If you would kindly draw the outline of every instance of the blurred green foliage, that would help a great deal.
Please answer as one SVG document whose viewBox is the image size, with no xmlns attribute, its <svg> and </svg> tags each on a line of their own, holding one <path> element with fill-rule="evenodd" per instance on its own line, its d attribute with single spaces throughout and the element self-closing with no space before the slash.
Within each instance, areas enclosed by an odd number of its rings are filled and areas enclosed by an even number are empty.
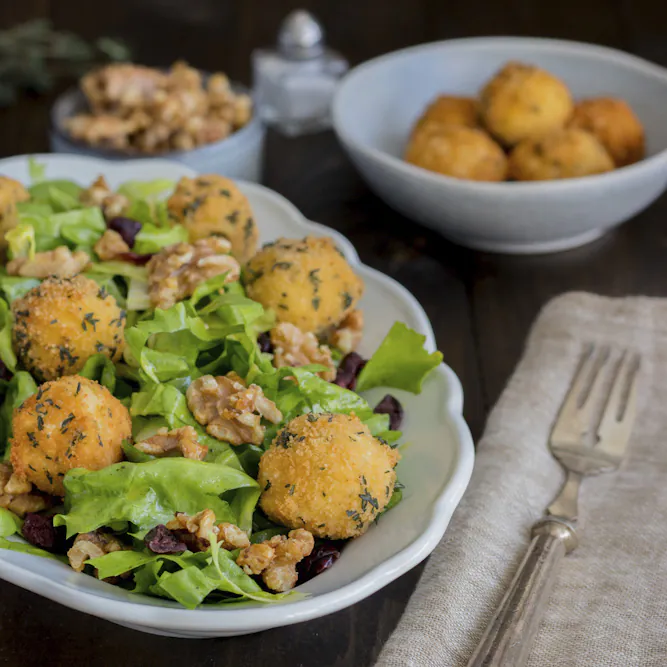
<svg viewBox="0 0 667 667">
<path fill-rule="evenodd" d="M 37 19 L 20 24 L 6 30 L 0 31 L 0 106 L 8 106 L 15 102 L 21 91 L 40 93 L 48 92 L 59 78 L 79 77 L 91 68 L 108 62 L 129 60 L 131 55 L 128 47 L 121 41 L 107 37 L 101 37 L 93 42 L 89 42 L 77 35 L 70 32 L 55 30 L 47 19 Z"/>
</svg>

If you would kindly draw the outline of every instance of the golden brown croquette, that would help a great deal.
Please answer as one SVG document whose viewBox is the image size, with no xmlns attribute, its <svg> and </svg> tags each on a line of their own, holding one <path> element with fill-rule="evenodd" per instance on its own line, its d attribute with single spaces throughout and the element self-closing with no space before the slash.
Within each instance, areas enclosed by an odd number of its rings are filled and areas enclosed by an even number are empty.
<svg viewBox="0 0 667 667">
<path fill-rule="evenodd" d="M 501 147 L 484 131 L 461 126 L 445 126 L 429 125 L 413 135 L 406 150 L 405 161 L 428 170 L 456 178 L 480 181 L 503 181 L 507 175 L 507 159 Z"/>
<path fill-rule="evenodd" d="M 213 235 L 225 237 L 232 243 L 232 253 L 243 265 L 255 252 L 257 247 L 258 233 L 249 201 L 234 182 L 219 175 L 210 174 L 191 178 L 183 177 L 178 183 L 174 192 L 168 201 L 169 214 L 171 219 L 184 225 L 188 229 L 190 243 Z"/>
<path fill-rule="evenodd" d="M 602 144 L 590 133 L 577 129 L 565 129 L 536 140 L 525 140 L 516 146 L 509 157 L 510 176 L 516 180 L 533 181 L 581 177 L 611 171 L 614 167 L 613 161 Z"/>
<path fill-rule="evenodd" d="M 73 374 L 41 385 L 37 393 L 28 398 L 14 412 L 12 423 L 11 460 L 15 474 L 33 484 L 43 492 L 58 496 L 64 496 L 63 478 L 68 471 L 75 468 L 98 470 L 123 459 L 122 441 L 131 437 L 131 422 L 129 412 L 106 388 L 93 381 Z"/>
<path fill-rule="evenodd" d="M 292 323 L 303 331 L 320 334 L 340 323 L 349 312 L 353 310 L 363 291 L 363 282 L 355 275 L 347 261 L 329 237 L 307 237 L 303 239 L 279 239 L 275 242 L 267 244 L 250 260 L 244 270 L 243 278 L 248 296 L 274 311 L 279 321 Z"/>
<path fill-rule="evenodd" d="M 320 538 L 343 539 L 357 536 L 365 532 L 376 517 L 382 512 L 392 496 L 396 480 L 395 467 L 399 458 L 398 452 L 372 436 L 368 428 L 355 415 L 310 413 L 293 419 L 279 433 L 260 460 L 258 482 L 263 490 L 259 505 L 270 519 L 293 529 L 304 528 Z"/>
<path fill-rule="evenodd" d="M 80 275 L 71 278 L 48 278 L 12 304 L 12 310 L 15 320 L 13 330 L 13 341 L 17 354 L 25 368 L 41 381 L 77 373 L 92 355 L 100 353 L 108 357 L 114 362 L 120 360 L 125 344 L 124 333 L 126 317 L 112 296 L 91 279 Z"/>
<path fill-rule="evenodd" d="M 626 102 L 617 98 L 593 98 L 578 102 L 575 107 L 573 116 L 570 122 L 570 127 L 586 130 L 594 134 L 607 150 L 618 167 L 628 165 L 641 160 L 644 156 L 644 129 L 640 121 Z"/>
<path fill-rule="evenodd" d="M 509 62 L 487 84 L 480 93 L 480 109 L 482 121 L 487 130 L 502 143 L 507 146 L 512 146 L 522 140 L 536 138 L 564 127 L 572 115 L 573 104 L 570 92 L 565 84 L 555 76 L 537 67 L 517 62 Z"/>
</svg>

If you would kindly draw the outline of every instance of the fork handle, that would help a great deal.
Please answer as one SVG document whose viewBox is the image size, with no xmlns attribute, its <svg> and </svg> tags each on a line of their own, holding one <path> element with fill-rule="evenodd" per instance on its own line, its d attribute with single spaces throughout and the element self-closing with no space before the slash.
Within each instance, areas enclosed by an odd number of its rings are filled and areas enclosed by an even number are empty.
<svg viewBox="0 0 667 667">
<path fill-rule="evenodd" d="M 563 557 L 577 546 L 578 540 L 573 525 L 562 519 L 547 516 L 533 527 L 531 544 L 517 572 L 469 662 L 467 667 L 523 667 L 527 661 L 536 632 L 547 605 L 556 578 L 559 565 Z"/>
</svg>

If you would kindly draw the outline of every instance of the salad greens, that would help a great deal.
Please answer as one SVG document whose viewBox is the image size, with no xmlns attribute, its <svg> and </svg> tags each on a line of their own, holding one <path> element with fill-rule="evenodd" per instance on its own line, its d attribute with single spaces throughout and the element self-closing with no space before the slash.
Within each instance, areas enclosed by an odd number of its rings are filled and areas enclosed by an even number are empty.
<svg viewBox="0 0 667 667">
<path fill-rule="evenodd" d="M 3 387 L 4 393 L 4 397 L 2 407 L 0 407 L 0 446 L 4 447 L 5 460 L 9 454 L 9 448 L 6 443 L 11 436 L 12 415 L 13 410 L 22 404 L 25 399 L 37 392 L 38 388 L 36 383 L 31 374 L 25 371 L 18 371 L 13 376 L 9 382 L 5 382 Z"/>
<path fill-rule="evenodd" d="M 196 608 L 210 593 L 217 592 L 221 601 L 255 600 L 265 602 L 272 602 L 297 599 L 304 596 L 296 592 L 284 594 L 274 594 L 266 592 L 235 563 L 236 552 L 223 550 L 217 541 L 212 538 L 210 551 L 177 555 L 159 555 L 125 551 L 114 552 L 89 561 L 90 565 L 96 568 L 100 578 L 112 577 L 134 570 L 134 593 L 147 593 L 170 598 L 191 609 Z M 232 594 L 234 598 L 224 598 L 225 594 Z"/>
<path fill-rule="evenodd" d="M 19 532 L 22 526 L 22 522 L 20 518 L 12 512 L 4 508 L 0 508 L 0 537 L 7 537 Z"/>
<path fill-rule="evenodd" d="M 12 346 L 12 334 L 13 318 L 9 306 L 5 300 L 0 298 L 0 359 L 7 369 L 13 373 L 16 369 L 17 359 Z"/>
<path fill-rule="evenodd" d="M 140 463 L 122 462 L 93 472 L 82 468 L 71 470 L 64 478 L 66 492 L 65 513 L 55 516 L 54 525 L 66 525 L 68 537 L 120 522 L 127 522 L 133 525 L 136 535 L 141 537 L 155 525 L 167 523 L 178 511 L 193 515 L 206 509 L 212 509 L 218 521 L 233 523 L 246 530 L 251 528 L 253 511 L 260 494 L 257 482 L 241 471 L 229 466 L 183 458 L 167 457 Z M 233 501 L 223 500 L 220 496 L 234 490 Z"/>
<path fill-rule="evenodd" d="M 430 372 L 442 362 L 443 356 L 439 351 L 428 353 L 423 347 L 426 337 L 414 331 L 401 322 L 396 322 L 371 358 L 362 370 L 357 381 L 357 390 L 363 391 L 380 386 L 402 389 L 416 394 L 420 393 L 423 381 Z"/>
<path fill-rule="evenodd" d="M 130 311 L 143 311 L 150 307 L 147 295 L 147 276 L 145 267 L 136 266 L 128 262 L 100 262 L 94 250 L 94 245 L 108 228 L 99 206 L 88 206 L 81 202 L 82 186 L 64 179 L 46 180 L 41 165 L 33 161 L 30 172 L 35 182 L 28 189 L 31 200 L 17 204 L 18 224 L 6 234 L 9 260 L 20 257 L 32 259 L 36 253 L 49 251 L 63 245 L 74 251 L 84 251 L 90 256 L 91 264 L 85 275 L 104 285 L 123 307 Z M 187 229 L 181 225 L 172 225 L 168 217 L 166 198 L 175 185 L 172 180 L 158 179 L 150 182 L 129 181 L 119 186 L 118 192 L 127 197 L 130 203 L 125 215 L 142 223 L 142 227 L 137 235 L 132 251 L 138 254 L 151 254 L 176 243 L 188 240 Z M 0 272 L 0 292 L 9 304 L 40 283 L 37 279 L 7 276 L 4 267 Z"/>
<path fill-rule="evenodd" d="M 299 593 L 277 594 L 267 592 L 235 562 L 239 552 L 224 550 L 212 535 L 206 551 L 167 555 L 150 552 L 142 541 L 150 530 L 173 519 L 177 511 L 191 516 L 208 509 L 214 511 L 216 522 L 229 522 L 248 532 L 253 544 L 287 532 L 256 510 L 261 491 L 256 480 L 261 456 L 287 422 L 304 413 L 353 413 L 367 425 L 373 435 L 395 446 L 402 433 L 390 429 L 390 415 L 376 413 L 363 396 L 318 377 L 322 365 L 274 368 L 271 355 L 261 351 L 256 339 L 275 325 L 275 314 L 247 297 L 240 282 L 225 283 L 227 275 L 218 275 L 199 285 L 191 297 L 165 310 L 150 308 L 147 268 L 122 261 L 98 261 L 92 248 L 107 228 L 101 209 L 81 204 L 82 187 L 67 180 L 47 180 L 39 164 L 32 162 L 29 170 L 35 181 L 30 188 L 31 201 L 18 204 L 18 225 L 6 235 L 9 258 L 29 258 L 62 245 L 89 253 L 91 264 L 84 272 L 129 312 L 125 332 L 126 347 L 122 361 L 115 364 L 102 353 L 89 357 L 79 374 L 103 385 L 130 410 L 134 442 L 148 438 L 161 429 L 192 428 L 208 451 L 203 462 L 179 456 L 157 458 L 145 453 L 128 441 L 122 443 L 126 461 L 93 471 L 81 468 L 71 470 L 64 476 L 65 502 L 52 522 L 70 537 L 105 527 L 134 546 L 92 559 L 86 565 L 102 579 L 121 577 L 121 584 L 133 592 L 170 598 L 191 609 L 201 604 L 238 604 L 245 601 L 275 602 L 296 597 Z M 185 393 L 192 382 L 203 375 L 223 375 L 234 371 L 248 384 L 255 383 L 283 414 L 281 424 L 264 423 L 265 435 L 261 446 L 246 444 L 234 447 L 210 436 L 189 409 Z M 424 379 L 442 360 L 441 353 L 424 351 L 425 337 L 396 322 L 358 377 L 357 391 L 383 386 L 419 393 Z M 20 366 L 12 347 L 12 302 L 40 283 L 39 279 L 10 276 L 0 268 L 0 358 L 12 379 L 0 379 L 0 441 L 3 447 L 11 435 L 12 411 L 38 390 L 35 379 Z M 132 250 L 146 255 L 188 238 L 185 226 L 170 224 L 165 198 L 174 183 L 161 179 L 149 182 L 127 182 L 117 190 L 131 202 L 126 215 L 142 223 Z M 24 525 L 13 513 L 0 507 L 0 548 L 62 559 L 31 544 L 16 541 Z M 401 501 L 402 488 L 398 483 L 387 509 Z M 340 360 L 343 354 L 333 349 L 334 359 Z"/>
</svg>

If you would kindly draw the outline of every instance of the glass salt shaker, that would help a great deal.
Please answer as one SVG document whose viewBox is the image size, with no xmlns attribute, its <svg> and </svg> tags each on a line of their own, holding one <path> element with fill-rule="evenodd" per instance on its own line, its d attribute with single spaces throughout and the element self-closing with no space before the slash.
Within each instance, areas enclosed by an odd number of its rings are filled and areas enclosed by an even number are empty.
<svg viewBox="0 0 667 667">
<path fill-rule="evenodd" d="M 261 116 L 266 122 L 273 125 L 286 134 L 295 136 L 328 128 L 331 124 L 331 103 L 338 81 L 348 68 L 348 62 L 338 53 L 325 47 L 323 26 L 306 10 L 298 10 L 289 14 L 281 25 L 276 49 L 258 49 L 253 54 L 254 88 L 255 100 Z"/>
</svg>

